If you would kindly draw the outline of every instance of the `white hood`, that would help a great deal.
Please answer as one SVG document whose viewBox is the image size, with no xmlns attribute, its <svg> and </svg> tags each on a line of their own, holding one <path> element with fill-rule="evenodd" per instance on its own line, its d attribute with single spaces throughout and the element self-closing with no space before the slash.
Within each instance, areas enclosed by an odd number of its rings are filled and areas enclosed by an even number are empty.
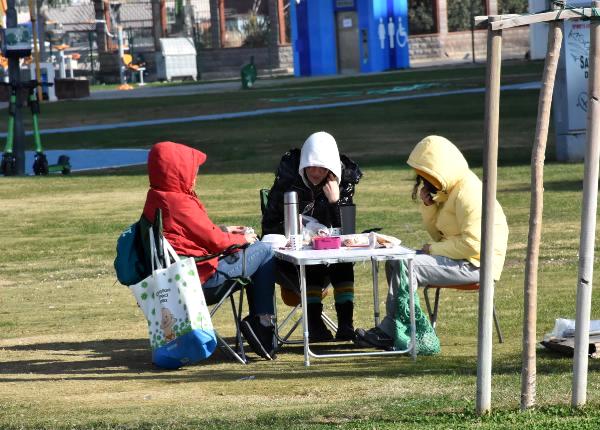
<svg viewBox="0 0 600 430">
<path fill-rule="evenodd" d="M 307 167 L 321 167 L 326 168 L 334 174 L 339 185 L 341 178 L 341 163 L 337 146 L 335 139 L 329 133 L 323 132 L 316 132 L 309 136 L 302 146 L 301 153 L 300 162 L 298 171 L 305 184 L 309 187 L 312 186 L 305 177 L 304 170 Z"/>
</svg>

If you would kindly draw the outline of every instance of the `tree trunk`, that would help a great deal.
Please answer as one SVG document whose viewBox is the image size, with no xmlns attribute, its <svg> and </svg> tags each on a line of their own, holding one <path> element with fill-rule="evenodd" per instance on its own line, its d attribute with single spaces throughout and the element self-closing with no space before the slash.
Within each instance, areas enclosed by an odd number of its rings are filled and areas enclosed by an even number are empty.
<svg viewBox="0 0 600 430">
<path fill-rule="evenodd" d="M 154 48 L 156 52 L 160 51 L 160 39 L 162 36 L 161 17 L 160 0 L 151 0 L 152 24 L 152 33 Z"/>
<path fill-rule="evenodd" d="M 219 13 L 218 0 L 210 0 L 209 7 L 210 5 L 211 27 L 211 48 L 216 49 L 221 48 L 220 42 L 221 38 L 220 34 Z"/>
<path fill-rule="evenodd" d="M 96 23 L 96 39 L 98 54 L 107 52 L 107 39 L 105 21 L 104 4 L 104 0 L 94 0 L 94 8 Z"/>
<path fill-rule="evenodd" d="M 536 348 L 537 340 L 536 327 L 537 305 L 537 279 L 539 252 L 543 212 L 543 170 L 549 125 L 553 91 L 555 78 L 563 36 L 561 22 L 554 21 L 550 23 L 548 38 L 548 46 L 538 106 L 538 113 L 535 139 L 532 151 L 531 172 L 531 201 L 524 292 L 524 313 L 521 394 L 521 410 L 525 410 L 535 405 L 536 385 Z"/>
</svg>

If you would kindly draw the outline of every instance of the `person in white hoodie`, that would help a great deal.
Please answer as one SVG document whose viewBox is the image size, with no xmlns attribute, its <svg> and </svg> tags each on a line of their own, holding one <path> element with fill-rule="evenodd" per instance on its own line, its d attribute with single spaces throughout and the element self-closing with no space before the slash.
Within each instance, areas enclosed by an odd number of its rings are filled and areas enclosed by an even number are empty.
<svg viewBox="0 0 600 430">
<path fill-rule="evenodd" d="M 362 177 L 362 173 L 356 163 L 342 153 L 340 157 L 335 139 L 328 133 L 322 131 L 311 134 L 305 142 L 301 150 L 293 149 L 284 154 L 278 167 L 274 183 L 269 193 L 269 198 L 263 213 L 262 224 L 262 234 L 284 234 L 284 218 L 283 195 L 289 191 L 296 191 L 298 195 L 300 213 L 316 218 L 320 223 L 330 227 L 341 227 L 340 206 L 353 204 L 353 197 L 356 185 Z M 322 321 L 322 289 L 330 283 L 333 287 L 338 326 L 335 338 L 339 340 L 354 340 L 353 314 L 354 302 L 354 278 L 353 267 L 351 263 L 306 266 L 307 285 L 309 340 L 313 342 L 331 341 L 334 337 Z M 277 261 L 276 282 L 286 288 L 292 288 L 299 292 L 299 284 L 297 267 L 287 262 Z"/>
</svg>

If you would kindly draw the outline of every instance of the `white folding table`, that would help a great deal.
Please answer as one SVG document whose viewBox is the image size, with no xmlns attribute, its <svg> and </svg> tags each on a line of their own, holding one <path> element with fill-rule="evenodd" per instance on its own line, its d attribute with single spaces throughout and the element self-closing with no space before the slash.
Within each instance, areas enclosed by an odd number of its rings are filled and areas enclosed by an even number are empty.
<svg viewBox="0 0 600 430">
<path fill-rule="evenodd" d="M 386 355 L 403 354 L 410 352 L 413 360 L 416 360 L 416 332 L 414 306 L 414 297 L 415 289 L 412 273 L 412 260 L 415 254 L 414 250 L 401 246 L 390 248 L 380 248 L 376 249 L 349 247 L 342 247 L 338 249 L 318 250 L 307 248 L 298 251 L 286 249 L 275 249 L 274 254 L 276 258 L 289 262 L 299 267 L 302 316 L 304 352 L 304 366 L 310 366 L 310 358 L 327 358 L 357 356 Z M 388 260 L 403 260 L 408 262 L 410 322 L 411 342 L 406 350 L 321 354 L 317 354 L 310 350 L 307 317 L 306 274 L 306 266 L 311 265 L 367 261 L 371 260 L 372 270 L 374 309 L 374 322 L 377 327 L 380 318 L 379 307 L 378 278 L 378 262 Z"/>
</svg>

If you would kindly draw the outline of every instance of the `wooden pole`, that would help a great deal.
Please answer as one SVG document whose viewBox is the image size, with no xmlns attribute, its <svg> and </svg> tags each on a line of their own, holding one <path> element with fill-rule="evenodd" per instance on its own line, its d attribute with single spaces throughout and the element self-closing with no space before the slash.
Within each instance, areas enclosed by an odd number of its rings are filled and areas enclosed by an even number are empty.
<svg viewBox="0 0 600 430">
<path fill-rule="evenodd" d="M 284 9 L 283 0 L 277 0 L 277 8 L 278 28 L 279 32 L 278 43 L 280 44 L 284 44 L 288 43 L 286 35 L 286 28 L 285 13 Z"/>
<path fill-rule="evenodd" d="M 600 139 L 600 75 L 600 23 L 599 18 L 592 18 L 590 26 L 589 79 L 587 127 L 587 142 L 584 165 L 583 196 L 579 256 L 579 269 L 577 289 L 576 322 L 574 360 L 574 374 L 572 390 L 572 406 L 577 407 L 585 405 L 586 401 L 587 376 L 588 366 L 589 331 L 592 290 L 597 205 L 598 189 L 598 170 Z M 595 8 L 600 8 L 600 1 L 596 0 L 591 4 Z"/>
<path fill-rule="evenodd" d="M 154 49 L 155 52 L 160 52 L 161 48 L 160 42 L 160 38 L 163 37 L 162 30 L 162 24 L 161 5 L 160 0 L 151 0 L 152 31 L 152 34 Z"/>
<path fill-rule="evenodd" d="M 218 0 L 219 27 L 220 42 L 220 48 L 225 47 L 226 39 L 226 33 L 225 10 L 225 0 Z"/>
<path fill-rule="evenodd" d="M 42 85 L 41 79 L 40 60 L 38 45 L 37 13 L 36 6 L 33 0 L 29 0 L 30 19 L 32 26 L 33 45 L 34 51 L 33 56 L 35 67 L 35 73 L 37 84 L 37 97 L 40 104 L 43 100 Z"/>
<path fill-rule="evenodd" d="M 498 142 L 501 64 L 502 30 L 492 30 L 488 27 L 487 44 L 487 58 L 485 112 L 484 168 L 483 183 L 481 235 L 482 233 L 481 250 L 480 289 L 479 296 L 477 389 L 476 411 L 481 415 L 489 413 L 491 409 L 491 378 L 492 356 L 492 325 L 494 286 L 492 263 L 494 251 L 493 242 L 493 233 L 496 198 Z M 497 19 L 490 16 L 490 25 Z"/>
<path fill-rule="evenodd" d="M 536 387 L 536 348 L 537 342 L 536 329 L 537 307 L 537 275 L 543 212 L 543 172 L 554 84 L 563 37 L 562 23 L 558 21 L 550 22 L 548 37 L 548 44 L 542 83 L 539 98 L 535 140 L 532 151 L 531 172 L 531 197 L 528 242 L 524 291 L 524 312 L 521 393 L 521 410 L 525 410 L 535 405 Z"/>
</svg>

